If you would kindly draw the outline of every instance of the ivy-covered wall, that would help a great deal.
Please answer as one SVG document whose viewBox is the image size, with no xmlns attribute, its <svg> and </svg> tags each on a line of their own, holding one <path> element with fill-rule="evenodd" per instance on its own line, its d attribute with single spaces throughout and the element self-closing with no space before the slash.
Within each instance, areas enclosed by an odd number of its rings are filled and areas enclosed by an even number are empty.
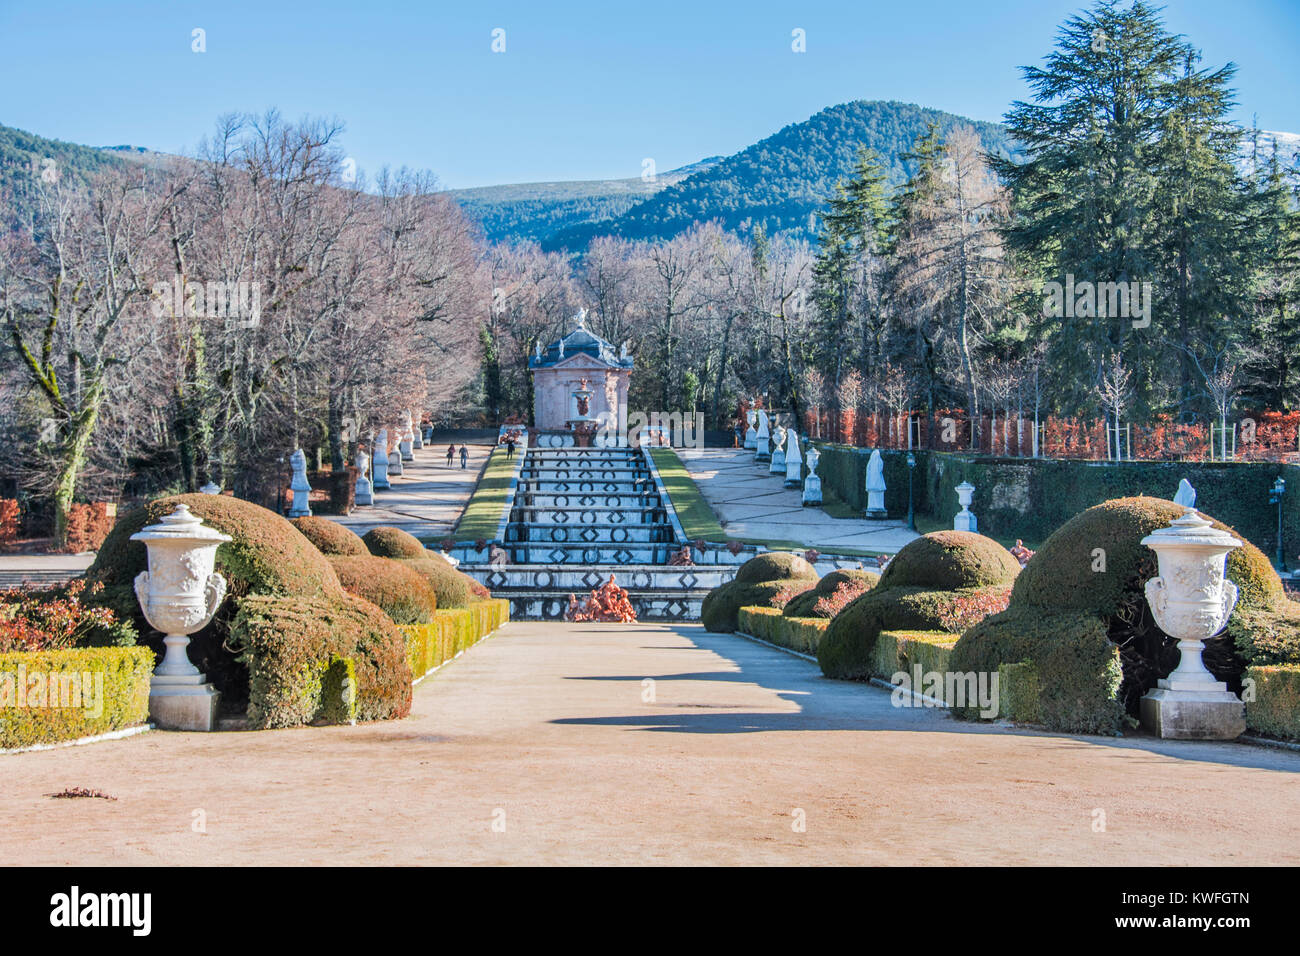
<svg viewBox="0 0 1300 956">
<path fill-rule="evenodd" d="M 1197 490 L 1197 509 L 1235 528 L 1271 558 L 1276 551 L 1277 508 L 1269 504 L 1269 490 L 1277 477 L 1283 477 L 1287 485 L 1283 509 L 1283 535 L 1288 566 L 1300 565 L 1300 466 L 1261 462 L 1100 462 L 1051 459 L 979 458 L 951 453 L 916 451 L 915 502 L 916 514 L 947 522 L 959 511 L 955 486 L 966 480 L 976 487 L 971 508 L 978 518 L 981 533 L 1039 543 L 1078 512 L 1109 499 L 1142 494 L 1171 500 L 1181 479 L 1186 477 Z M 822 455 L 818 468 L 823 484 L 855 509 L 865 508 L 865 473 L 871 450 L 818 444 Z M 907 509 L 907 451 L 882 451 L 886 484 L 886 506 L 891 516 L 905 517 Z"/>
</svg>

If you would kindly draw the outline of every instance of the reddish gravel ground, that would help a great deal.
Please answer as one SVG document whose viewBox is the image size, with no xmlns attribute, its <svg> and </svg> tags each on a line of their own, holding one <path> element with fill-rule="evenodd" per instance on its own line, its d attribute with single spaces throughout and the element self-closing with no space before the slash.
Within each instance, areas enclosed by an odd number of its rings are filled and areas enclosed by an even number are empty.
<svg viewBox="0 0 1300 956">
<path fill-rule="evenodd" d="M 517 622 L 417 687 L 413 716 L 403 722 L 254 733 L 149 733 L 122 741 L 0 757 L 0 864 L 637 864 L 653 863 L 1012 864 L 1300 864 L 1300 754 L 1234 744 L 1060 736 L 954 722 L 940 711 L 894 707 L 883 689 L 822 679 L 815 665 L 738 637 L 709 634 L 693 625 L 568 625 Z M 52 799 L 49 794 L 80 786 L 118 799 Z"/>
</svg>

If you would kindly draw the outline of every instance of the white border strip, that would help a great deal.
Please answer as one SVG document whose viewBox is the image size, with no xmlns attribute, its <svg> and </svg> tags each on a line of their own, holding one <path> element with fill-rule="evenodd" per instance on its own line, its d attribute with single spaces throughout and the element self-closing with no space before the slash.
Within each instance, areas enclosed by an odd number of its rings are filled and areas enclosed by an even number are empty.
<svg viewBox="0 0 1300 956">
<path fill-rule="evenodd" d="M 145 724 L 67 741 L 50 744 L 36 744 L 18 748 L 0 749 L 0 754 L 16 754 L 21 753 L 52 750 L 110 740 L 122 739 L 140 734 L 153 729 L 155 725 L 151 723 Z"/>
</svg>

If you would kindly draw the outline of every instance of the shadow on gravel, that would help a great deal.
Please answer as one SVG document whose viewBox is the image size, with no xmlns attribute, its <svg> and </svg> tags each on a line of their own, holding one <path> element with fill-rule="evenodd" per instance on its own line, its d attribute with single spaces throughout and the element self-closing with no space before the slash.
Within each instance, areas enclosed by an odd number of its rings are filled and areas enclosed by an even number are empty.
<svg viewBox="0 0 1300 956">
<path fill-rule="evenodd" d="M 653 649 L 678 649 L 712 653 L 716 669 L 654 674 L 581 675 L 565 679 L 583 681 L 641 682 L 649 677 L 656 682 L 657 703 L 647 703 L 642 713 L 614 716 L 557 719 L 552 723 L 598 725 L 656 732 L 714 734 L 815 731 L 892 732 L 978 734 L 1042 738 L 1055 747 L 1073 749 L 1099 747 L 1146 752 L 1154 766 L 1170 758 L 1240 767 L 1300 773 L 1300 753 L 1228 742 L 1167 741 L 1136 730 L 1120 738 L 1064 734 L 1007 724 L 978 723 L 953 719 L 943 707 L 893 706 L 891 692 L 871 684 L 826 679 L 814 663 L 742 637 L 706 632 L 697 625 L 678 625 L 668 628 L 689 644 L 657 646 Z M 736 713 L 731 706 L 709 701 L 708 685 L 715 683 L 743 683 L 765 689 L 797 711 Z M 699 713 L 682 712 L 698 707 Z"/>
</svg>

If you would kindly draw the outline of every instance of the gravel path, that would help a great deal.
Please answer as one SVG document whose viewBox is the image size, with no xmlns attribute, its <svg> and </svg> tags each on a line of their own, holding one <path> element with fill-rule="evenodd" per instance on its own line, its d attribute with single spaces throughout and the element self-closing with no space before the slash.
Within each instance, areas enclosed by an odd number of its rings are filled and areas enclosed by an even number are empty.
<svg viewBox="0 0 1300 956">
<path fill-rule="evenodd" d="M 979 864 L 1297 864 L 1300 853 L 1300 754 L 1239 745 L 1066 737 L 955 723 L 940 711 L 892 707 L 888 691 L 822 679 L 812 663 L 738 637 L 707 634 L 697 625 L 575 625 L 515 622 L 420 685 L 409 720 L 359 726 L 208 735 L 158 732 L 88 746 L 0 757 L 0 864 L 698 863 Z M 47 795 L 73 786 L 100 790 L 118 799 L 52 799 Z"/>
</svg>

